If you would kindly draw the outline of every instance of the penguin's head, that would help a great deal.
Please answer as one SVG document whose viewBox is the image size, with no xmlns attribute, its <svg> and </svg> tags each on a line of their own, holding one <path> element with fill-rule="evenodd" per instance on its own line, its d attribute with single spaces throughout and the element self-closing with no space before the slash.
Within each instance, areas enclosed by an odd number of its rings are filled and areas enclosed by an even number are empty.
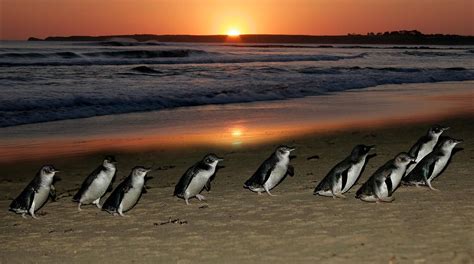
<svg viewBox="0 0 474 264">
<path fill-rule="evenodd" d="M 103 162 L 103 166 L 107 168 L 114 167 L 117 162 L 114 156 L 108 155 L 110 156 L 106 156 Z"/>
<path fill-rule="evenodd" d="M 55 173 L 59 172 L 59 170 L 55 169 L 56 168 L 52 165 L 44 165 L 41 169 L 41 174 L 47 176 L 51 176 L 51 177 L 55 175 Z"/>
<path fill-rule="evenodd" d="M 223 161 L 224 159 L 219 157 L 215 154 L 213 153 L 209 153 L 211 154 L 207 154 L 203 159 L 203 162 L 208 165 L 215 166 L 216 166 L 218 162 Z"/>
<path fill-rule="evenodd" d="M 434 136 L 438 137 L 445 131 L 449 129 L 449 127 L 445 127 L 440 125 L 435 125 L 431 128 L 430 128 L 429 132 L 428 132 L 430 136 Z"/>
<path fill-rule="evenodd" d="M 135 177 L 145 177 L 148 172 L 151 171 L 151 168 L 146 168 L 142 166 L 135 166 L 132 171 L 132 175 Z"/>
<path fill-rule="evenodd" d="M 464 141 L 461 139 L 456 139 L 446 136 L 447 137 L 443 137 L 439 140 L 438 145 L 439 146 L 443 149 L 450 150 L 448 149 L 453 149 L 456 145 L 461 143 Z"/>
<path fill-rule="evenodd" d="M 361 144 L 356 146 L 355 146 L 351 153 L 351 156 L 352 160 L 356 161 L 360 159 L 359 158 L 364 156 L 367 155 L 369 151 L 375 148 L 375 145 L 365 145 Z"/>
<path fill-rule="evenodd" d="M 295 148 L 293 147 L 291 147 L 283 145 L 281 146 L 279 146 L 276 150 L 276 154 L 279 156 L 289 156 L 291 152 L 295 150 Z"/>
<path fill-rule="evenodd" d="M 399 153 L 395 158 L 395 162 L 397 166 L 407 166 L 410 164 L 415 163 L 416 158 L 411 156 L 407 153 L 405 152 L 401 152 L 403 153 Z"/>
</svg>

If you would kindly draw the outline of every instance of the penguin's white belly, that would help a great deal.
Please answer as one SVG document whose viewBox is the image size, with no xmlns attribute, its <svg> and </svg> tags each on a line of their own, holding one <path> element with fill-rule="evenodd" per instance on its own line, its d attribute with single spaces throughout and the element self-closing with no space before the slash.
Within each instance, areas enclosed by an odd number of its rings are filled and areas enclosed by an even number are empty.
<svg viewBox="0 0 474 264">
<path fill-rule="evenodd" d="M 50 189 L 50 187 L 46 187 L 42 186 L 43 187 L 40 187 L 37 193 L 35 193 L 33 201 L 32 206 L 34 206 L 34 211 L 36 211 L 43 206 L 46 201 L 48 200 Z"/>
<path fill-rule="evenodd" d="M 437 161 L 436 162 L 433 171 L 433 172 L 429 177 L 429 179 L 430 181 L 437 177 L 438 177 L 441 172 L 445 167 L 446 166 L 449 159 L 450 155 L 444 155 Z"/>
<path fill-rule="evenodd" d="M 358 163 L 357 163 L 352 166 L 351 167 L 348 172 L 348 176 L 346 184 L 343 189 L 342 192 L 343 193 L 347 192 L 355 183 L 361 172 L 363 166 L 365 162 L 365 159 L 363 159 L 363 160 Z M 342 182 L 341 185 L 342 187 Z"/>
<path fill-rule="evenodd" d="M 405 170 L 403 168 L 399 168 L 395 170 L 394 170 L 389 177 L 390 177 L 392 184 L 392 190 L 395 190 L 399 185 L 404 174 L 405 174 Z"/>
<path fill-rule="evenodd" d="M 389 196 L 388 189 L 386 184 L 385 182 L 383 183 L 379 186 L 378 185 L 378 189 L 377 196 L 381 198 L 384 198 Z"/>
<path fill-rule="evenodd" d="M 127 211 L 133 207 L 137 202 L 139 198 L 142 191 L 143 185 L 140 186 L 142 187 L 134 187 L 130 189 L 127 193 L 125 193 L 120 205 L 122 209 L 124 212 Z"/>
<path fill-rule="evenodd" d="M 285 175 L 287 171 L 287 164 L 289 163 L 283 162 L 278 162 L 274 169 L 271 173 L 269 177 L 263 186 L 269 190 L 270 190 L 276 186 L 281 180 Z"/>
<path fill-rule="evenodd" d="M 94 181 L 93 181 L 83 195 L 80 200 L 81 203 L 86 204 L 91 203 L 101 197 L 105 194 L 110 184 L 114 174 L 114 172 L 112 172 L 106 171 L 108 172 L 101 171 Z"/>
<path fill-rule="evenodd" d="M 210 171 L 201 171 L 195 175 L 189 184 L 186 190 L 185 191 L 185 198 L 188 198 L 193 197 L 200 193 L 209 179 L 214 173 L 214 169 Z"/>
<path fill-rule="evenodd" d="M 417 163 L 427 155 L 432 152 L 433 149 L 436 142 L 430 142 L 428 143 L 423 145 L 419 151 L 417 156 L 415 160 Z"/>
</svg>

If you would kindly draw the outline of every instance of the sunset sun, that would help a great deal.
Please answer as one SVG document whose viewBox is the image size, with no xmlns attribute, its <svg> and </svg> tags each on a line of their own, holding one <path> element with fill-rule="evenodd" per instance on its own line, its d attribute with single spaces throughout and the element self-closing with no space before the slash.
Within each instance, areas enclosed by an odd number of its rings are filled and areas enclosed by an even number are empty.
<svg viewBox="0 0 474 264">
<path fill-rule="evenodd" d="M 239 30 L 235 28 L 232 28 L 227 31 L 227 35 L 231 37 L 238 37 L 240 35 L 240 31 Z"/>
</svg>

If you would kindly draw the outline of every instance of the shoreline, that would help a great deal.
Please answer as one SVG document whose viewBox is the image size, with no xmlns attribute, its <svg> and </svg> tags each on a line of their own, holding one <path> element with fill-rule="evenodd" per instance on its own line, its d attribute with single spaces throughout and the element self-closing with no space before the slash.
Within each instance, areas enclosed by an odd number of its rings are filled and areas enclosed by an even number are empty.
<svg viewBox="0 0 474 264">
<path fill-rule="evenodd" d="M 364 127 L 371 128 L 381 127 L 396 123 L 403 124 L 434 122 L 450 118 L 472 118 L 474 111 L 472 88 L 474 81 L 392 85 L 385 85 L 303 98 L 285 100 L 222 105 L 213 105 L 177 108 L 175 109 L 85 118 L 0 128 L 0 164 L 6 164 L 47 158 L 68 157 L 90 155 L 94 153 L 161 150 L 181 150 L 185 148 L 209 146 L 224 149 L 239 149 L 286 140 L 290 138 L 321 134 Z"/>
</svg>

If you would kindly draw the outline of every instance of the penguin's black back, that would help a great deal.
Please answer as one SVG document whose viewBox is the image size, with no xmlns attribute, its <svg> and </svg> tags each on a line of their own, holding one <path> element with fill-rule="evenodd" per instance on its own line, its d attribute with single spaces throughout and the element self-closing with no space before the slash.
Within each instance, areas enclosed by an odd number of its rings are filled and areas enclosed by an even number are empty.
<svg viewBox="0 0 474 264">
<path fill-rule="evenodd" d="M 176 186 L 174 191 L 173 196 L 183 197 L 186 190 L 192 179 L 201 171 L 206 170 L 210 170 L 211 166 L 207 164 L 202 161 L 200 161 L 194 165 L 187 170 L 182 176 Z"/>
<path fill-rule="evenodd" d="M 29 210 L 33 201 L 35 192 L 36 192 L 41 184 L 41 172 L 39 171 L 35 176 L 20 194 L 17 198 L 12 201 L 10 205 L 10 209 L 20 209 Z"/>
<path fill-rule="evenodd" d="M 319 191 L 326 191 L 331 189 L 331 187 L 330 178 L 338 175 L 342 175 L 344 173 L 348 174 L 347 173 L 353 164 L 352 159 L 351 161 L 351 156 L 349 156 L 345 158 L 345 159 L 334 166 L 323 179 L 316 187 L 314 191 L 314 193 L 318 192 Z M 345 183 L 343 183 L 342 190 L 345 186 Z"/>
<path fill-rule="evenodd" d="M 249 186 L 259 187 L 263 185 L 268 179 L 272 171 L 279 160 L 275 152 L 271 156 L 262 163 L 254 174 L 244 183 L 244 187 L 251 187 Z"/>
<path fill-rule="evenodd" d="M 425 176 L 427 180 L 433 172 L 436 161 L 442 156 L 443 156 L 443 152 L 438 148 L 437 148 L 422 159 L 415 167 L 406 177 L 404 180 L 406 182 L 421 182 L 425 180 Z"/>
<path fill-rule="evenodd" d="M 432 137 L 426 135 L 422 137 L 418 139 L 418 140 L 410 149 L 408 153 L 411 157 L 418 157 L 418 154 L 422 146 L 432 140 Z"/>
<path fill-rule="evenodd" d="M 363 194 L 368 195 L 373 195 L 375 192 L 374 188 L 378 181 L 383 180 L 381 181 L 386 181 L 392 170 L 396 168 L 393 163 L 394 163 L 394 159 L 390 159 L 392 160 L 387 161 L 384 165 L 377 169 L 365 183 L 360 187 L 356 193 L 356 198 L 360 198 Z M 391 185 L 391 180 L 390 182 L 390 187 Z"/>
<path fill-rule="evenodd" d="M 124 196 L 132 187 L 132 175 L 130 175 L 122 181 L 115 189 L 109 197 L 107 198 L 102 207 L 103 210 L 111 212 L 116 212 L 121 203 Z M 141 194 L 143 192 L 140 192 L 140 196 Z"/>
<path fill-rule="evenodd" d="M 85 193 L 93 181 L 97 178 L 98 174 L 102 171 L 104 171 L 107 169 L 102 165 L 100 165 L 92 172 L 90 174 L 84 181 L 81 186 L 81 187 L 77 193 L 74 196 L 72 200 L 75 202 L 79 202 L 79 201 L 84 193 Z"/>
</svg>

